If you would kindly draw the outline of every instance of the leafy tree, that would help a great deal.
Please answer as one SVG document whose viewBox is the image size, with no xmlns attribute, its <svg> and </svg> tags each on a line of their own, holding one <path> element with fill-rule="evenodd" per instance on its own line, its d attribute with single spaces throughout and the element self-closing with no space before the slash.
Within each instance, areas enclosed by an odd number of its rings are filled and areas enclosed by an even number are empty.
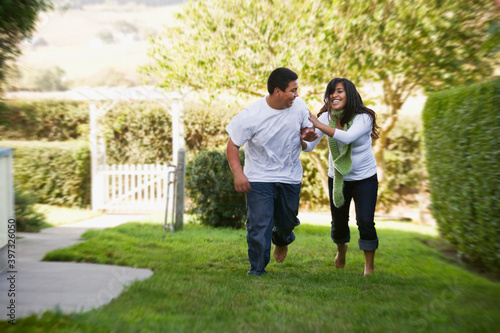
<svg viewBox="0 0 500 333">
<path fill-rule="evenodd" d="M 311 60 L 319 58 L 314 49 L 316 44 L 314 32 L 320 22 L 310 15 L 318 10 L 311 1 L 293 1 L 284 6 L 280 2 L 264 1 L 248 1 L 223 0 L 191 2 L 185 5 L 177 17 L 181 25 L 166 30 L 151 41 L 153 47 L 150 53 L 154 63 L 142 69 L 167 90 L 177 90 L 187 86 L 196 89 L 206 89 L 210 91 L 233 89 L 246 94 L 261 96 L 265 88 L 266 80 L 271 70 L 280 65 L 290 67 L 301 73 L 301 83 L 311 84 L 323 89 L 324 79 L 329 68 L 323 67 L 323 73 L 315 64 L 311 67 Z M 315 76 L 314 80 L 310 78 L 305 79 L 303 75 Z"/>
<path fill-rule="evenodd" d="M 389 1 L 385 0 L 371 1 L 355 0 L 338 7 L 338 14 L 329 10 L 325 20 L 342 26 L 341 38 L 332 34 L 328 34 L 328 26 L 324 31 L 326 45 L 335 45 L 339 52 L 350 54 L 347 59 L 350 69 L 361 71 L 364 79 L 371 79 L 381 83 L 383 90 L 382 102 L 386 107 L 386 113 L 382 114 L 382 131 L 375 150 L 377 161 L 383 172 L 385 168 L 384 150 L 388 143 L 388 134 L 395 126 L 400 109 L 410 95 L 421 87 L 425 92 L 436 91 L 459 85 L 469 84 L 487 79 L 493 75 L 495 66 L 500 63 L 495 54 L 500 50 L 498 42 L 500 35 L 498 24 L 500 9 L 494 7 L 493 1 L 483 0 L 454 0 L 438 1 L 434 0 L 404 1 Z M 322 52 L 329 51 L 327 46 Z"/>
<path fill-rule="evenodd" d="M 56 65 L 52 67 L 43 69 L 36 73 L 36 75 L 33 80 L 34 88 L 35 90 L 46 91 L 63 91 L 67 89 L 67 84 L 65 81 L 65 71 Z"/>
<path fill-rule="evenodd" d="M 16 57 L 20 54 L 19 44 L 26 38 L 30 36 L 34 32 L 38 13 L 52 8 L 51 0 L 0 0 L 0 81 L 4 81 L 5 77 L 5 72 L 8 67 L 8 62 Z"/>
<path fill-rule="evenodd" d="M 418 88 L 430 91 L 484 79 L 492 75 L 498 60 L 494 55 L 498 48 L 497 41 L 500 32 L 497 22 L 499 11 L 491 0 L 419 0 L 410 2 L 401 0 L 335 0 L 303 0 L 288 2 L 285 7 L 280 1 L 252 0 L 202 0 L 189 2 L 177 16 L 179 26 L 168 29 L 151 41 L 150 55 L 152 63 L 143 67 L 142 72 L 147 74 L 150 80 L 167 90 L 175 90 L 188 87 L 198 90 L 214 91 L 233 89 L 241 93 L 260 96 L 265 91 L 266 79 L 272 69 L 279 66 L 286 66 L 298 72 L 302 95 L 306 98 L 322 99 L 322 93 L 327 82 L 338 75 L 356 82 L 374 79 L 383 86 L 383 101 L 388 111 L 382 115 L 382 132 L 376 151 L 383 178 L 384 161 L 383 150 L 387 144 L 387 135 L 396 123 L 398 113 L 406 99 Z"/>
<path fill-rule="evenodd" d="M 98 38 L 104 43 L 106 44 L 110 44 L 114 43 L 114 38 L 113 34 L 109 31 L 105 30 L 107 31 L 101 31 L 95 36 Z"/>
<path fill-rule="evenodd" d="M 124 20 L 120 20 L 114 23 L 115 26 L 118 31 L 125 34 L 132 33 L 137 33 L 138 31 L 137 27 L 134 24 Z"/>
</svg>

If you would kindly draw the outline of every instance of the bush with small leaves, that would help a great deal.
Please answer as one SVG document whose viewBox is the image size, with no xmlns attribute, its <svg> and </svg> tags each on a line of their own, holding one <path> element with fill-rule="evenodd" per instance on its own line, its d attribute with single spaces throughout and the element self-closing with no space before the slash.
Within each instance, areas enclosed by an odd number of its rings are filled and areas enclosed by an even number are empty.
<svg viewBox="0 0 500 333">
<path fill-rule="evenodd" d="M 186 171 L 186 185 L 187 193 L 192 202 L 190 212 L 199 214 L 199 219 L 202 224 L 214 227 L 221 227 L 242 228 L 246 219 L 246 206 L 244 194 L 235 192 L 234 188 L 233 177 L 224 151 L 216 150 L 211 151 L 203 151 L 195 157 L 187 164 Z M 240 159 L 243 165 L 243 152 L 240 150 Z"/>
<path fill-rule="evenodd" d="M 34 205 L 37 201 L 36 198 L 26 193 L 16 189 L 15 194 L 15 207 L 16 225 L 17 231 L 30 232 L 37 232 L 42 229 L 44 224 L 46 224 L 46 218 L 43 214 L 39 212 L 34 209 Z"/>
</svg>

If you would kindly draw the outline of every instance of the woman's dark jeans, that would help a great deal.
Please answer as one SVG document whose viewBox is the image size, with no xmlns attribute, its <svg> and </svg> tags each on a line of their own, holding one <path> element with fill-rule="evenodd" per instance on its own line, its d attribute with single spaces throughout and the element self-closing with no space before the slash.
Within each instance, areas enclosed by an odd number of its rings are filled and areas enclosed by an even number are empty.
<svg viewBox="0 0 500 333">
<path fill-rule="evenodd" d="M 360 236 L 358 243 L 360 250 L 373 251 L 378 248 L 378 239 L 374 221 L 374 217 L 377 198 L 378 184 L 377 174 L 368 178 L 357 181 L 344 181 L 343 191 L 344 199 L 344 204 L 338 208 L 334 206 L 332 197 L 333 179 L 329 177 L 328 181 L 329 189 L 330 204 L 332 219 L 331 237 L 336 244 L 344 244 L 350 242 L 349 216 L 350 204 L 352 199 L 354 200 L 357 224 Z"/>
</svg>

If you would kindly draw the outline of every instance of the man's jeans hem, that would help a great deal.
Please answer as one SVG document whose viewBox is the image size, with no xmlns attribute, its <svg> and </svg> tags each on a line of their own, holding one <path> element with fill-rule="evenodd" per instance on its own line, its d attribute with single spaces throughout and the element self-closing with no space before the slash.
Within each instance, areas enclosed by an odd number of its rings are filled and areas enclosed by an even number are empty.
<svg viewBox="0 0 500 333">
<path fill-rule="evenodd" d="M 255 276 L 260 276 L 268 274 L 266 273 L 268 272 L 264 270 L 263 272 L 249 271 L 247 273 L 248 275 Z"/>
</svg>

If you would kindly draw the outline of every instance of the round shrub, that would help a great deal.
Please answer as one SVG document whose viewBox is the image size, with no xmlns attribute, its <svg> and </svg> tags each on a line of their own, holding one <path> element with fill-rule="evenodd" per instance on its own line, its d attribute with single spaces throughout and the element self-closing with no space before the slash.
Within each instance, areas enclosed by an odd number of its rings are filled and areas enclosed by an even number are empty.
<svg viewBox="0 0 500 333">
<path fill-rule="evenodd" d="M 34 206 L 37 201 L 36 198 L 26 193 L 16 189 L 15 194 L 15 205 L 16 227 L 17 231 L 28 232 L 37 232 L 41 230 L 47 223 L 45 215 L 35 210 Z"/>
<path fill-rule="evenodd" d="M 199 214 L 199 219 L 202 224 L 214 227 L 221 227 L 242 228 L 246 219 L 246 206 L 244 194 L 235 192 L 234 187 L 233 177 L 224 151 L 216 150 L 212 151 L 203 151 L 191 160 L 186 167 L 186 188 L 188 197 L 192 200 L 191 208 L 189 209 L 190 213 Z M 243 152 L 240 150 L 240 160 L 243 165 Z"/>
</svg>

